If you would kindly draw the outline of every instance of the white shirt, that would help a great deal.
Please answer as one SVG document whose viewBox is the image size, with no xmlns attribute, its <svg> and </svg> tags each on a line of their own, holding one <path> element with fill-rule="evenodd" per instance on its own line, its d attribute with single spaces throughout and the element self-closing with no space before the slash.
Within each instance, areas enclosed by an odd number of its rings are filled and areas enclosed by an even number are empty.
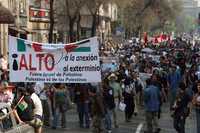
<svg viewBox="0 0 200 133">
<path fill-rule="evenodd" d="M 33 101 L 35 107 L 34 110 L 34 114 L 36 115 L 43 116 L 43 110 L 41 101 L 37 95 L 38 94 L 33 93 L 31 96 L 31 98 Z"/>
</svg>

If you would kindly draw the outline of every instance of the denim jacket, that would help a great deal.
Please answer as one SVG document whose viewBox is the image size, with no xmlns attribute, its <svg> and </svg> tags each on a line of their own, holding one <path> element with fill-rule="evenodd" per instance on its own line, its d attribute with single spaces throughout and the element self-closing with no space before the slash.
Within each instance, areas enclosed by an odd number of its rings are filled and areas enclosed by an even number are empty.
<svg viewBox="0 0 200 133">
<path fill-rule="evenodd" d="M 157 112 L 159 110 L 160 100 L 160 92 L 158 88 L 159 87 L 157 87 L 153 85 L 149 85 L 144 91 L 144 97 L 145 107 L 146 111 L 153 112 Z"/>
</svg>

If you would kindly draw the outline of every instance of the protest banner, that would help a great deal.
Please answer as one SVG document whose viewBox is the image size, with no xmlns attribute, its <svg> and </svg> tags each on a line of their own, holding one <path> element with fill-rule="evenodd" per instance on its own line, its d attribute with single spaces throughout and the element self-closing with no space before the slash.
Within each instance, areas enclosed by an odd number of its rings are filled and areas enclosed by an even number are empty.
<svg viewBox="0 0 200 133">
<path fill-rule="evenodd" d="M 91 38 L 77 42 L 68 44 L 47 44 L 34 42 L 10 36 L 9 37 L 9 60 L 10 68 L 9 66 L 10 72 L 10 82 L 34 82 L 57 83 L 82 83 L 101 82 L 101 71 L 99 55 L 99 49 L 97 37 Z"/>
</svg>

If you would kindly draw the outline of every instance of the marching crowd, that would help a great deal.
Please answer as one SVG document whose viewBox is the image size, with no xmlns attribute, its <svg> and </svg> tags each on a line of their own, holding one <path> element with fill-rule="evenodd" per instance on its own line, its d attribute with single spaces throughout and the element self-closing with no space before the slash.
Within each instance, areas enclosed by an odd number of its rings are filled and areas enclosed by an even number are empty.
<svg viewBox="0 0 200 133">
<path fill-rule="evenodd" d="M 179 39 L 174 40 L 173 45 L 167 45 L 161 48 L 150 46 L 151 48 L 156 49 L 157 54 L 160 55 L 156 62 L 151 55 L 141 52 L 140 46 L 131 45 L 125 46 L 116 50 L 112 50 L 114 55 L 118 55 L 121 51 L 125 51 L 124 55 L 119 57 L 119 63 L 112 62 L 112 68 L 105 70 L 102 74 L 102 83 L 68 84 L 57 83 L 51 84 L 39 82 L 35 83 L 9 83 L 9 71 L 1 65 L 1 77 L 0 98 L 0 102 L 4 102 L 10 104 L 17 119 L 19 123 L 27 123 L 34 127 L 36 133 L 41 133 L 43 126 L 50 126 L 54 129 L 58 128 L 60 123 L 61 128 L 66 128 L 67 111 L 71 109 L 76 105 L 80 128 L 91 128 L 93 133 L 98 133 L 105 132 L 111 133 L 114 124 L 114 128 L 118 128 L 120 126 L 118 123 L 117 110 L 123 111 L 124 113 L 125 122 L 129 122 L 134 121 L 133 115 L 137 116 L 140 109 L 144 107 L 146 126 L 145 133 L 159 133 L 161 129 L 158 124 L 158 120 L 162 117 L 162 107 L 163 103 L 170 103 L 170 107 L 169 109 L 174 122 L 174 127 L 177 133 L 185 133 L 185 122 L 187 118 L 192 110 L 196 110 L 197 128 L 197 133 L 200 133 L 200 64 L 200 59 L 198 53 L 198 45 L 193 47 L 179 38 Z M 0 60 L 2 64 L 3 57 L 2 55 Z M 104 65 L 102 61 L 100 65 Z"/>
</svg>

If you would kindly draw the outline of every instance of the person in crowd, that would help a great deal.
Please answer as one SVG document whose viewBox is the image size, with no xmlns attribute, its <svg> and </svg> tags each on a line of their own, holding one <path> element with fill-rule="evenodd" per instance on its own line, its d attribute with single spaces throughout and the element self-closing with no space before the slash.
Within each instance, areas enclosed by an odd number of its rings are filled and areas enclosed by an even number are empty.
<svg viewBox="0 0 200 133">
<path fill-rule="evenodd" d="M 196 121 L 197 127 L 197 133 L 200 133 L 200 81 L 198 81 L 197 88 L 198 92 L 194 95 L 192 102 L 195 108 L 196 112 L 196 116 L 197 122 Z"/>
<path fill-rule="evenodd" d="M 112 131 L 112 115 L 113 111 L 115 108 L 114 92 L 114 89 L 110 87 L 108 81 L 106 80 L 104 80 L 103 85 L 103 102 L 105 106 L 105 126 L 108 133 L 111 133 Z"/>
<path fill-rule="evenodd" d="M 105 117 L 105 109 L 103 101 L 103 96 L 102 91 L 98 91 L 100 92 L 96 92 L 96 94 L 92 96 L 92 104 L 91 108 L 92 108 L 91 114 L 92 118 L 92 133 L 103 133 L 104 131 L 104 127 L 103 120 Z"/>
<path fill-rule="evenodd" d="M 35 92 L 39 97 L 42 103 L 43 110 L 44 114 L 43 112 L 44 116 L 43 115 L 44 120 L 44 125 L 46 126 L 50 126 L 50 118 L 49 120 L 50 116 L 50 112 L 49 99 L 47 95 L 48 88 L 47 84 L 46 86 L 43 82 L 36 82 L 35 88 Z"/>
<path fill-rule="evenodd" d="M 10 105 L 12 104 L 14 97 L 12 92 L 12 88 L 13 90 L 14 86 L 9 86 L 7 82 L 1 82 L 0 87 L 0 102 L 4 102 Z"/>
<path fill-rule="evenodd" d="M 172 65 L 170 69 L 170 71 L 168 77 L 168 83 L 170 95 L 170 109 L 172 109 L 172 107 L 176 98 L 176 95 L 179 83 L 180 83 L 181 77 L 180 72 L 177 68 L 176 65 Z"/>
<path fill-rule="evenodd" d="M 187 93 L 185 84 L 182 82 L 180 82 L 179 89 L 175 102 L 173 106 L 174 114 L 173 113 L 174 125 L 175 130 L 176 128 L 177 133 L 185 133 L 185 123 L 186 119 L 189 115 L 190 111 L 190 105 L 191 99 L 188 93 Z"/>
<path fill-rule="evenodd" d="M 191 96 L 193 96 L 193 94 L 197 93 L 197 86 L 198 76 L 196 74 L 196 69 L 195 71 L 194 66 L 195 65 L 191 66 L 191 70 L 190 68 L 187 75 L 187 79 L 188 91 Z"/>
<path fill-rule="evenodd" d="M 151 79 L 152 84 L 154 85 L 159 89 L 160 93 L 160 97 L 159 100 L 160 98 L 159 104 L 160 102 L 159 106 L 158 117 L 159 120 L 161 116 L 161 114 L 162 111 L 161 110 L 164 99 L 166 99 L 166 97 L 164 89 L 160 79 L 161 79 L 159 73 L 159 71 L 155 72 L 157 71 L 155 71 L 152 76 Z"/>
<path fill-rule="evenodd" d="M 139 73 L 137 72 L 133 72 L 132 75 L 133 80 L 135 89 L 135 94 L 136 92 L 135 96 L 135 100 L 134 98 L 135 102 L 135 112 L 134 112 L 136 116 L 138 112 L 138 109 L 139 105 L 143 105 L 143 95 L 144 85 L 142 81 L 139 76 Z"/>
<path fill-rule="evenodd" d="M 109 82 L 109 88 L 110 86 L 113 90 L 114 95 L 115 99 L 116 106 L 117 104 L 118 106 L 120 102 L 122 97 L 122 91 L 121 84 L 117 81 L 118 77 L 117 78 L 116 74 L 112 73 L 108 78 Z M 114 109 L 112 110 L 114 123 L 115 128 L 118 128 L 117 119 L 116 108 L 112 108 Z"/>
<path fill-rule="evenodd" d="M 30 122 L 30 126 L 31 124 L 35 129 L 35 133 L 42 133 L 43 120 L 42 115 L 43 117 L 43 110 L 41 101 L 37 94 L 36 95 L 35 90 L 34 88 L 35 84 L 31 83 L 29 83 L 26 88 L 27 90 L 27 92 L 30 96 L 34 104 L 34 111 L 33 109 L 34 115 L 34 119 Z"/>
<path fill-rule="evenodd" d="M 67 100 L 68 94 L 67 89 L 64 84 L 58 83 L 56 83 L 54 87 L 55 87 L 54 96 L 53 95 L 54 100 L 53 100 L 54 102 L 53 107 L 55 111 L 54 113 L 53 126 L 53 127 L 51 128 L 56 129 L 58 124 L 60 113 L 61 115 L 61 126 L 62 128 L 66 128 L 66 112 L 68 107 L 67 106 Z"/>
<path fill-rule="evenodd" d="M 160 104 L 160 97 L 161 95 L 159 90 L 157 86 L 155 86 L 153 82 L 152 83 L 151 79 L 148 79 L 146 82 L 147 86 L 144 91 L 144 99 L 145 107 L 144 105 L 145 109 L 146 123 L 146 129 L 145 133 L 158 133 L 160 132 L 160 128 L 158 128 L 158 122 L 157 118 Z"/>
<path fill-rule="evenodd" d="M 8 66 L 7 61 L 5 58 L 1 53 L 0 56 L 0 69 L 4 71 L 8 70 L 7 69 L 7 64 Z"/>
<path fill-rule="evenodd" d="M 131 77 L 129 76 L 127 76 L 124 82 L 124 88 L 125 86 L 123 94 L 124 100 L 125 105 L 126 103 L 125 114 L 125 118 L 126 122 L 131 122 L 131 119 L 134 112 L 134 106 L 135 108 L 134 100 L 135 90 L 133 81 Z"/>
<path fill-rule="evenodd" d="M 16 118 L 19 124 L 20 123 L 27 123 L 31 122 L 34 118 L 34 112 L 33 112 L 35 107 L 33 101 L 30 96 L 26 89 L 27 88 L 21 87 L 19 88 L 18 89 L 18 94 L 19 94 L 17 99 L 14 100 L 11 107 L 12 107 L 14 115 Z"/>
<path fill-rule="evenodd" d="M 54 105 L 55 101 L 53 100 L 55 100 L 54 96 L 55 92 L 56 88 L 55 90 L 54 84 L 50 84 L 48 88 L 49 88 L 48 91 L 46 89 L 46 94 L 49 99 L 50 105 L 49 103 L 50 109 L 50 110 L 52 117 L 55 115 Z"/>
<path fill-rule="evenodd" d="M 90 128 L 90 122 L 89 107 L 89 86 L 86 84 L 77 84 L 75 87 L 75 103 L 77 104 L 77 108 L 79 119 L 79 123 L 81 128 Z"/>
</svg>

